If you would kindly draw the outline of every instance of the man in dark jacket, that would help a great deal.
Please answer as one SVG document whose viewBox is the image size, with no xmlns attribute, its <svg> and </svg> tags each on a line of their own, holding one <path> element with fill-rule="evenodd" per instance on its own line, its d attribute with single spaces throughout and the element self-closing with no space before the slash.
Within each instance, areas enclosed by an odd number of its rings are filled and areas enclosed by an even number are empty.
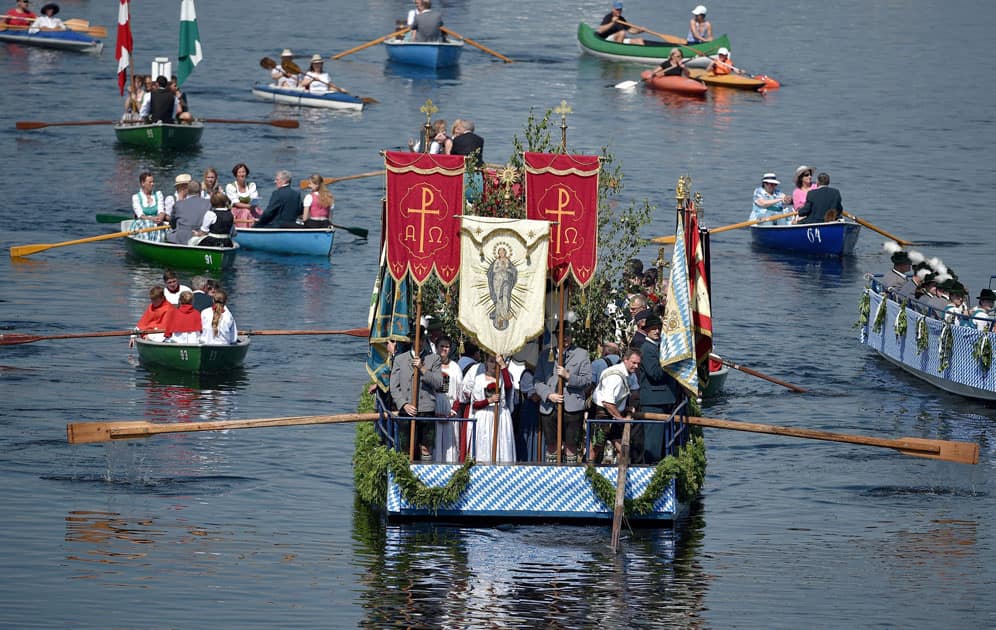
<svg viewBox="0 0 996 630">
<path fill-rule="evenodd" d="M 638 372 L 639 384 L 639 411 L 644 412 L 670 414 L 679 396 L 680 389 L 674 378 L 663 370 L 660 364 L 660 350 L 662 326 L 661 318 L 652 314 L 645 322 L 646 339 L 640 348 L 643 359 Z M 660 461 L 665 433 L 665 426 L 662 421 L 659 425 L 643 425 L 642 451 L 632 450 L 633 462 L 650 464 Z"/>
<path fill-rule="evenodd" d="M 483 163 L 483 153 L 484 139 L 480 136 L 474 133 L 475 127 L 473 121 L 469 120 L 458 119 L 454 124 L 455 129 L 452 143 L 451 154 L 468 156 L 475 155 L 476 150 L 476 168 L 480 168 Z"/>
<path fill-rule="evenodd" d="M 301 227 L 295 222 L 302 213 L 302 202 L 300 194 L 290 186 L 292 178 L 290 173 L 284 169 L 275 174 L 275 183 L 278 189 L 272 194 L 268 205 L 258 220 L 251 226 L 257 228 L 261 227 L 286 228 Z"/>
<path fill-rule="evenodd" d="M 840 193 L 838 189 L 829 186 L 831 177 L 825 172 L 819 174 L 817 178 L 818 188 L 809 191 L 804 205 L 798 212 L 800 219 L 797 223 L 817 223 L 836 220 L 844 210 Z M 828 211 L 835 211 L 833 216 L 828 216 Z"/>
</svg>

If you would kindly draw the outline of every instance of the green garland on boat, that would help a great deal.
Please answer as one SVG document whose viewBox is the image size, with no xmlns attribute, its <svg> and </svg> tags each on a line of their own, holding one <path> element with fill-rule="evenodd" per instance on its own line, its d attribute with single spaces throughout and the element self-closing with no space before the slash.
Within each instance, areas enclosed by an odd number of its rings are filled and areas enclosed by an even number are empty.
<svg viewBox="0 0 996 630">
<path fill-rule="evenodd" d="M 897 340 L 905 337 L 908 326 L 908 322 L 906 308 L 907 301 L 903 300 L 902 304 L 900 305 L 900 309 L 895 321 L 894 326 Z"/>
<path fill-rule="evenodd" d="M 992 345 L 988 334 L 983 333 L 976 342 L 973 347 L 973 356 L 980 364 L 984 371 L 989 371 L 992 361 Z"/>
<path fill-rule="evenodd" d="M 938 348 L 939 358 L 939 367 L 938 372 L 943 372 L 949 367 L 953 349 L 953 335 L 950 323 L 945 323 L 940 335 Z"/>
<path fill-rule="evenodd" d="M 673 479 L 677 479 L 677 499 L 683 502 L 691 500 L 699 493 L 705 478 L 706 460 L 704 439 L 701 434 L 693 436 L 677 456 L 667 456 L 656 465 L 650 481 L 642 494 L 634 499 L 625 499 L 625 515 L 643 515 L 651 513 L 654 505 L 667 489 Z M 610 509 L 614 507 L 616 489 L 612 482 L 597 472 L 596 466 L 588 465 L 585 474 L 596 497 Z"/>
<path fill-rule="evenodd" d="M 887 301 L 884 296 L 883 297 L 877 309 L 872 327 L 873 332 L 877 333 L 882 330 L 886 318 L 887 306 Z"/>
<path fill-rule="evenodd" d="M 917 321 L 916 328 L 916 349 L 917 356 L 927 349 L 929 338 L 929 331 L 924 317 L 920 317 Z"/>
<path fill-rule="evenodd" d="M 864 327 L 868 323 L 870 312 L 870 296 L 869 291 L 867 288 L 863 293 L 859 303 L 859 318 L 853 327 L 858 328 Z"/>
</svg>

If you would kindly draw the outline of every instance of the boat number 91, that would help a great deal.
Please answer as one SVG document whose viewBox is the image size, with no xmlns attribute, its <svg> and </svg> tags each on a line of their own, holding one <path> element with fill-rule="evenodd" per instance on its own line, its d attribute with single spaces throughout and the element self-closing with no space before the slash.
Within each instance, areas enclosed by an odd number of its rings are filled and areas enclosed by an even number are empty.
<svg viewBox="0 0 996 630">
<path fill-rule="evenodd" d="M 213 261 L 212 257 L 209 253 L 204 255 L 205 260 L 205 264 L 211 266 Z"/>
<path fill-rule="evenodd" d="M 821 239 L 819 228 L 807 228 L 807 237 L 810 243 L 817 243 L 822 242 Z"/>
</svg>

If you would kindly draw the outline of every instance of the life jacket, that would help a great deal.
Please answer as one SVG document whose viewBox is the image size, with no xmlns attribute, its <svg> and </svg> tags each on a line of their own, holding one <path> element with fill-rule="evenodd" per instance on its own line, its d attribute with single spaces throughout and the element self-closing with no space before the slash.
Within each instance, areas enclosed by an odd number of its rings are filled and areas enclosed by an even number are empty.
<svg viewBox="0 0 996 630">
<path fill-rule="evenodd" d="M 726 75 L 731 73 L 733 64 L 731 58 L 729 56 L 724 62 L 717 58 L 713 64 L 712 72 L 716 75 Z"/>
</svg>

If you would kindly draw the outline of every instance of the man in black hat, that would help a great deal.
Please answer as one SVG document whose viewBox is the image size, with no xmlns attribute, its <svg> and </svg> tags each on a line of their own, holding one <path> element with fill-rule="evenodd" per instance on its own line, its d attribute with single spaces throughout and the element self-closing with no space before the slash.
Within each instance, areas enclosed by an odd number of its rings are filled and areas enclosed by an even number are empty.
<svg viewBox="0 0 996 630">
<path fill-rule="evenodd" d="M 984 332 L 994 330 L 994 322 L 996 322 L 996 312 L 994 312 L 994 303 L 996 303 L 996 292 L 988 288 L 982 289 L 977 299 L 977 305 L 970 311 L 971 320 L 977 329 Z"/>
<path fill-rule="evenodd" d="M 895 251 L 891 256 L 892 267 L 884 276 L 882 282 L 884 289 L 888 291 L 896 289 L 902 286 L 907 282 L 909 274 L 912 268 L 912 262 L 907 252 L 903 250 Z"/>
<path fill-rule="evenodd" d="M 656 315 L 652 315 L 645 320 L 646 339 L 640 348 L 643 360 L 637 373 L 639 381 L 639 410 L 645 412 L 670 414 L 678 398 L 680 389 L 675 379 L 661 368 L 660 361 L 660 349 L 662 330 L 662 319 Z M 665 426 L 663 422 L 659 425 L 636 425 L 643 428 L 640 436 L 634 437 L 634 447 L 642 446 L 642 452 L 637 449 L 632 450 L 634 457 L 633 462 L 651 464 L 658 462 L 661 458 L 665 433 Z"/>
<path fill-rule="evenodd" d="M 60 12 L 60 7 L 54 3 L 48 3 L 43 6 L 40 11 L 41 15 L 34 20 L 29 29 L 29 33 L 35 33 L 39 31 L 63 31 L 67 28 L 61 20 L 53 17 Z"/>
<path fill-rule="evenodd" d="M 954 326 L 963 326 L 968 327 L 972 326 L 972 322 L 968 318 L 969 312 L 968 307 L 965 301 L 967 294 L 965 287 L 956 281 L 951 281 L 947 286 L 947 290 L 949 297 L 949 301 L 944 310 L 944 318 L 946 322 Z"/>
<path fill-rule="evenodd" d="M 636 326 L 636 330 L 629 343 L 629 347 L 640 349 L 647 338 L 647 330 L 646 323 L 649 318 L 655 315 L 652 309 L 647 308 L 634 315 L 633 320 Z"/>
</svg>

